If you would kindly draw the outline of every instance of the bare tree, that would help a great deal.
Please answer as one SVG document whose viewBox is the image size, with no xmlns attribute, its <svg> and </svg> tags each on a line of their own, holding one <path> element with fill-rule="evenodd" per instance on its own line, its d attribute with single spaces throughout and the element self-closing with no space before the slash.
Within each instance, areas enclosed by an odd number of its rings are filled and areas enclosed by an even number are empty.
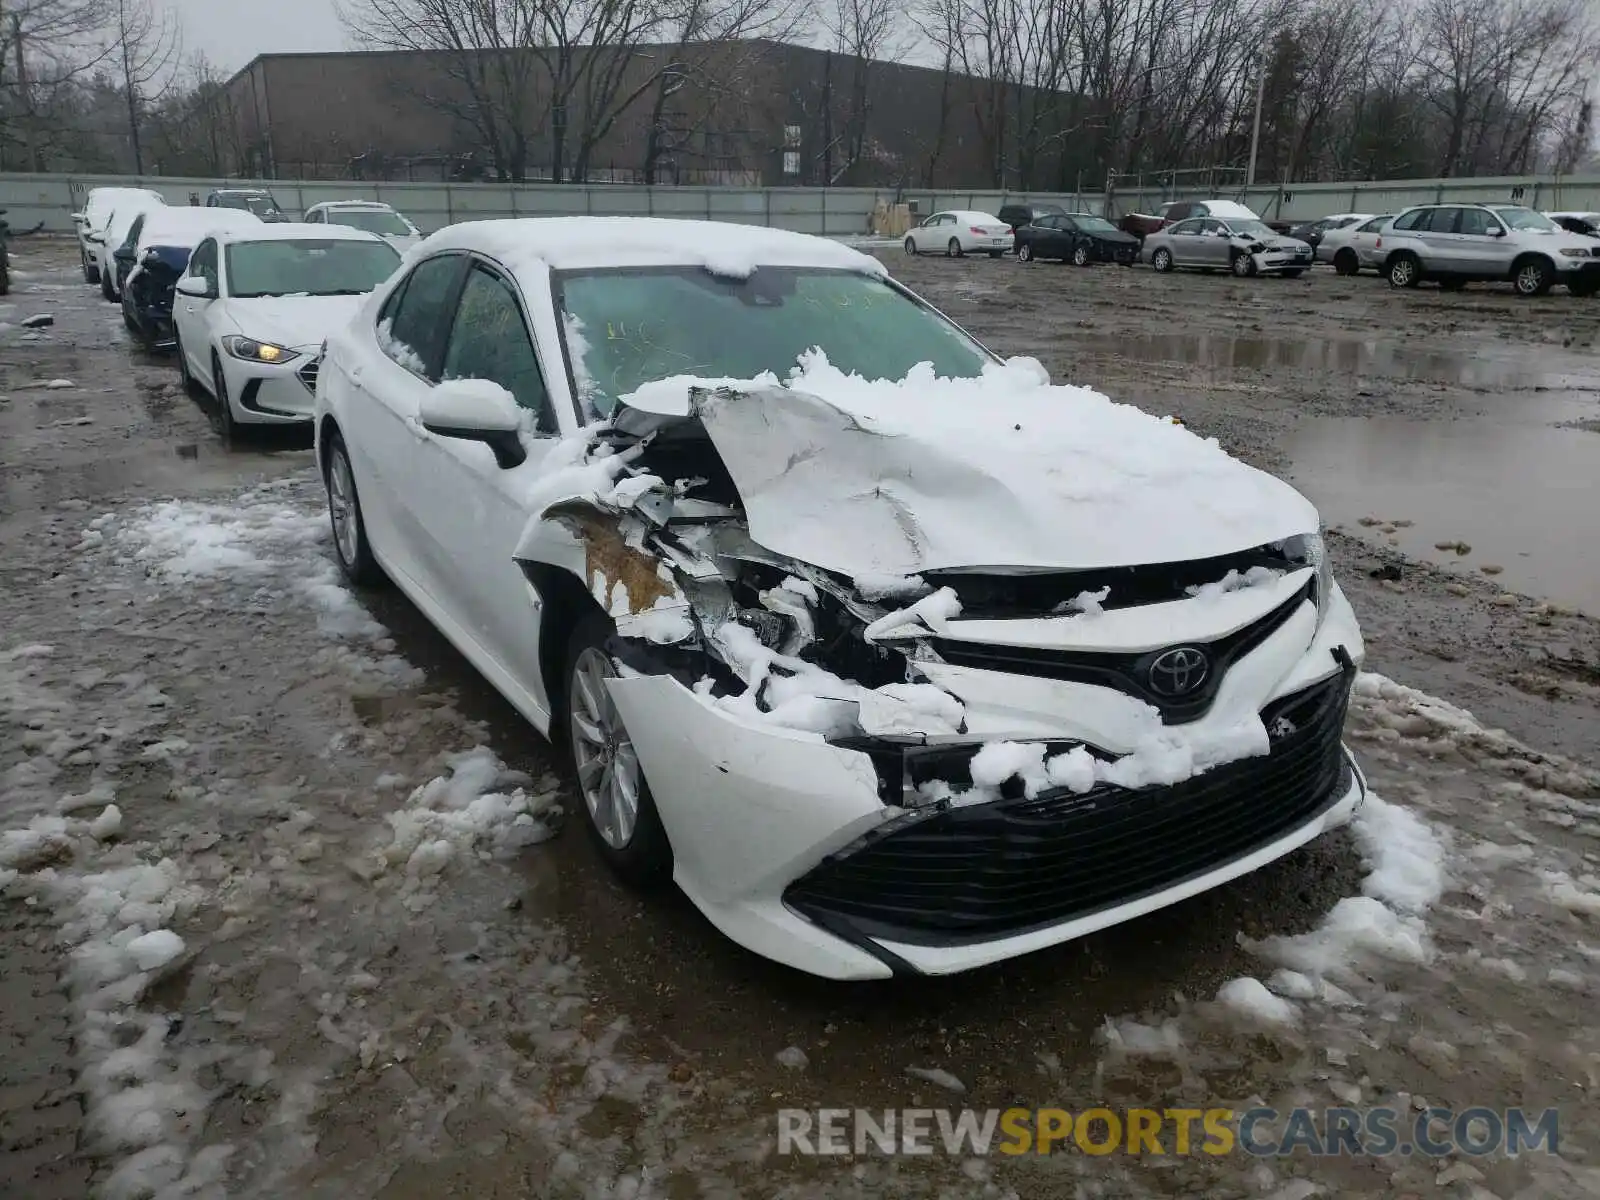
<svg viewBox="0 0 1600 1200">
<path fill-rule="evenodd" d="M 10 158 L 13 152 L 23 165 L 38 171 L 60 125 L 55 119 L 73 85 L 102 63 L 108 51 L 103 37 L 108 11 L 108 0 L 12 0 L 0 7 L 0 156 Z"/>
<path fill-rule="evenodd" d="M 125 99 L 130 143 L 135 174 L 144 174 L 144 160 L 141 129 L 146 109 L 172 82 L 181 51 L 181 30 L 170 10 L 163 8 L 157 13 L 150 0 L 109 0 L 113 52 Z"/>
</svg>

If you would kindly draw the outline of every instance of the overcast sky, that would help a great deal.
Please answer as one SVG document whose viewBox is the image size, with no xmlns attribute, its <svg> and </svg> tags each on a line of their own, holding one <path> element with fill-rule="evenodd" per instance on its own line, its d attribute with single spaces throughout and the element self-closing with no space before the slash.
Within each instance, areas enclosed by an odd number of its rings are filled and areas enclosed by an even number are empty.
<svg viewBox="0 0 1600 1200">
<path fill-rule="evenodd" d="M 166 0 L 183 24 L 185 58 L 202 51 L 214 65 L 230 74 L 261 53 L 342 49 L 345 39 L 334 10 L 333 0 Z"/>
</svg>

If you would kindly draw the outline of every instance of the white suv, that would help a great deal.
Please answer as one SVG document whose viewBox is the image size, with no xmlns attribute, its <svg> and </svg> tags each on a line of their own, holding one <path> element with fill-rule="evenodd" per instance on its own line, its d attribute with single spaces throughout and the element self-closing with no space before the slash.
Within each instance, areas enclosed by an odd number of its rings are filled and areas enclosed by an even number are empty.
<svg viewBox="0 0 1600 1200">
<path fill-rule="evenodd" d="M 1384 272 L 1394 287 L 1412 287 L 1424 279 L 1435 279 L 1443 289 L 1458 290 L 1470 281 L 1512 281 L 1519 296 L 1539 296 L 1561 283 L 1575 296 L 1590 296 L 1600 292 L 1600 243 L 1565 231 L 1544 215 L 1520 205 L 1437 204 L 1415 207 L 1400 213 L 1376 242 Z"/>
</svg>

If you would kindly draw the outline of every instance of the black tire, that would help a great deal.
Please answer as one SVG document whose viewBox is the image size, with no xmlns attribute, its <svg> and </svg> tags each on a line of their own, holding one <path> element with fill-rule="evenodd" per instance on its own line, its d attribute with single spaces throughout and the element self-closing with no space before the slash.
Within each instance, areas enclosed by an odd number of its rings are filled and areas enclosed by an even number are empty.
<svg viewBox="0 0 1600 1200">
<path fill-rule="evenodd" d="M 1091 265 L 1092 259 L 1087 245 L 1079 242 L 1072 251 L 1071 260 L 1074 266 L 1085 267 Z"/>
<path fill-rule="evenodd" d="M 580 745 L 592 745 L 579 734 L 576 716 L 587 707 L 581 696 L 573 703 L 580 686 L 578 678 L 580 663 L 594 661 L 590 654 L 611 662 L 604 646 L 615 630 L 610 618 L 592 608 L 577 623 L 569 637 L 562 681 L 562 704 L 561 739 L 581 803 L 585 826 L 595 847 L 612 871 L 628 884 L 644 889 L 665 885 L 672 877 L 673 855 L 670 843 L 641 768 L 636 785 L 637 809 L 631 830 L 622 842 L 607 836 L 581 774 Z M 599 698 L 615 722 L 614 728 L 626 739 L 626 731 L 608 698 Z M 592 772 L 595 760 L 588 760 Z M 610 761 L 622 756 L 617 752 Z"/>
<path fill-rule="evenodd" d="M 958 238 L 951 238 L 948 243 L 946 251 L 947 257 L 958 258 L 963 256 L 964 252 Z"/>
<path fill-rule="evenodd" d="M 1391 257 L 1386 264 L 1385 273 L 1391 286 L 1397 288 L 1414 288 L 1421 282 L 1422 274 L 1420 261 L 1410 252 L 1399 252 Z"/>
<path fill-rule="evenodd" d="M 117 303 L 119 298 L 113 286 L 110 272 L 100 272 L 100 288 L 103 299 L 111 303 Z"/>
<path fill-rule="evenodd" d="M 1359 274 L 1360 268 L 1360 261 L 1358 255 L 1352 250 L 1348 248 L 1343 248 L 1336 253 L 1333 262 L 1336 273 L 1342 276 L 1354 276 Z"/>
<path fill-rule="evenodd" d="M 383 582 L 384 576 L 381 568 L 372 554 L 352 468 L 341 435 L 334 429 L 325 439 L 323 478 L 329 502 L 330 523 L 336 559 L 344 576 L 353 585 L 366 588 Z M 348 502 L 335 501 L 335 474 L 342 469 L 348 485 Z M 343 508 L 350 525 L 352 537 L 343 539 L 337 513 L 339 507 Z"/>
<path fill-rule="evenodd" d="M 1151 264 L 1154 270 L 1159 273 L 1170 272 L 1173 268 L 1173 262 L 1171 253 L 1166 247 L 1159 247 L 1152 255 Z"/>
<path fill-rule="evenodd" d="M 1253 277 L 1259 272 L 1254 256 L 1244 251 L 1235 251 L 1230 259 L 1229 265 L 1231 273 L 1237 278 L 1248 278 Z"/>
<path fill-rule="evenodd" d="M 100 273 L 97 264 L 92 260 L 87 252 L 80 249 L 80 255 L 82 263 L 82 268 L 85 282 L 89 284 L 97 284 L 100 279 Z"/>
<path fill-rule="evenodd" d="M 1019 261 L 1026 263 L 1034 261 L 1035 254 L 1030 242 L 1022 242 L 1018 249 L 1017 254 Z"/>
<path fill-rule="evenodd" d="M 216 409 L 215 428 L 224 446 L 230 450 L 236 447 L 241 439 L 238 425 L 233 416 L 226 378 L 222 368 L 220 357 L 214 353 L 212 360 L 212 393 Z"/>
<path fill-rule="evenodd" d="M 126 303 L 120 305 L 124 323 L 127 330 L 137 338 L 143 340 L 143 335 L 137 323 L 133 317 Z"/>
<path fill-rule="evenodd" d="M 197 381 L 192 375 L 189 369 L 183 344 L 175 326 L 174 329 L 175 351 L 181 386 L 186 395 L 195 396 L 201 391 Z"/>
<path fill-rule="evenodd" d="M 903 248 L 905 253 L 910 256 L 916 256 L 919 252 L 913 238 L 908 235 L 903 244 Z"/>
<path fill-rule="evenodd" d="M 1541 256 L 1532 256 L 1515 264 L 1513 270 L 1513 282 L 1517 295 L 1528 298 L 1542 296 L 1550 291 L 1555 282 L 1554 271 L 1550 263 Z"/>
</svg>

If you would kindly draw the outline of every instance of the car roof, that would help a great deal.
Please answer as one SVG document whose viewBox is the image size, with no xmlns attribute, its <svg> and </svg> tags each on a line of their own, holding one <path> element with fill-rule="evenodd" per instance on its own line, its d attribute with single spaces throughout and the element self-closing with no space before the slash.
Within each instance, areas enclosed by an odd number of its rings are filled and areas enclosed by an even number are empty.
<svg viewBox="0 0 1600 1200">
<path fill-rule="evenodd" d="M 978 210 L 942 209 L 933 215 L 950 215 L 959 218 L 997 223 L 998 219 L 996 215 Z"/>
<path fill-rule="evenodd" d="M 365 209 L 393 211 L 393 206 L 386 202 L 365 200 L 335 200 L 319 202 L 306 211 L 313 211 L 321 209 Z"/>
<path fill-rule="evenodd" d="M 265 228 L 255 215 L 241 210 L 206 208 L 187 206 L 157 206 L 145 214 L 145 223 L 140 233 L 139 247 L 159 245 L 195 246 L 209 234 L 252 223 Z"/>
<path fill-rule="evenodd" d="M 243 195 L 266 196 L 270 195 L 269 189 L 258 187 L 239 187 L 237 188 L 220 188 L 212 189 L 210 195 Z"/>
<path fill-rule="evenodd" d="M 422 256 L 448 249 L 474 250 L 497 260 L 513 271 L 538 265 L 557 270 L 637 266 L 696 266 L 731 277 L 744 277 L 760 266 L 808 266 L 849 270 L 883 277 L 888 271 L 878 260 L 830 239 L 761 226 L 663 218 L 574 216 L 473 221 L 449 225 L 430 236 L 412 254 Z"/>
<path fill-rule="evenodd" d="M 226 245 L 272 241 L 335 240 L 376 242 L 386 244 L 383 239 L 374 234 L 347 226 L 316 223 L 284 222 L 265 223 L 258 220 L 254 226 L 242 224 L 237 227 L 215 231 L 219 243 Z"/>
</svg>

